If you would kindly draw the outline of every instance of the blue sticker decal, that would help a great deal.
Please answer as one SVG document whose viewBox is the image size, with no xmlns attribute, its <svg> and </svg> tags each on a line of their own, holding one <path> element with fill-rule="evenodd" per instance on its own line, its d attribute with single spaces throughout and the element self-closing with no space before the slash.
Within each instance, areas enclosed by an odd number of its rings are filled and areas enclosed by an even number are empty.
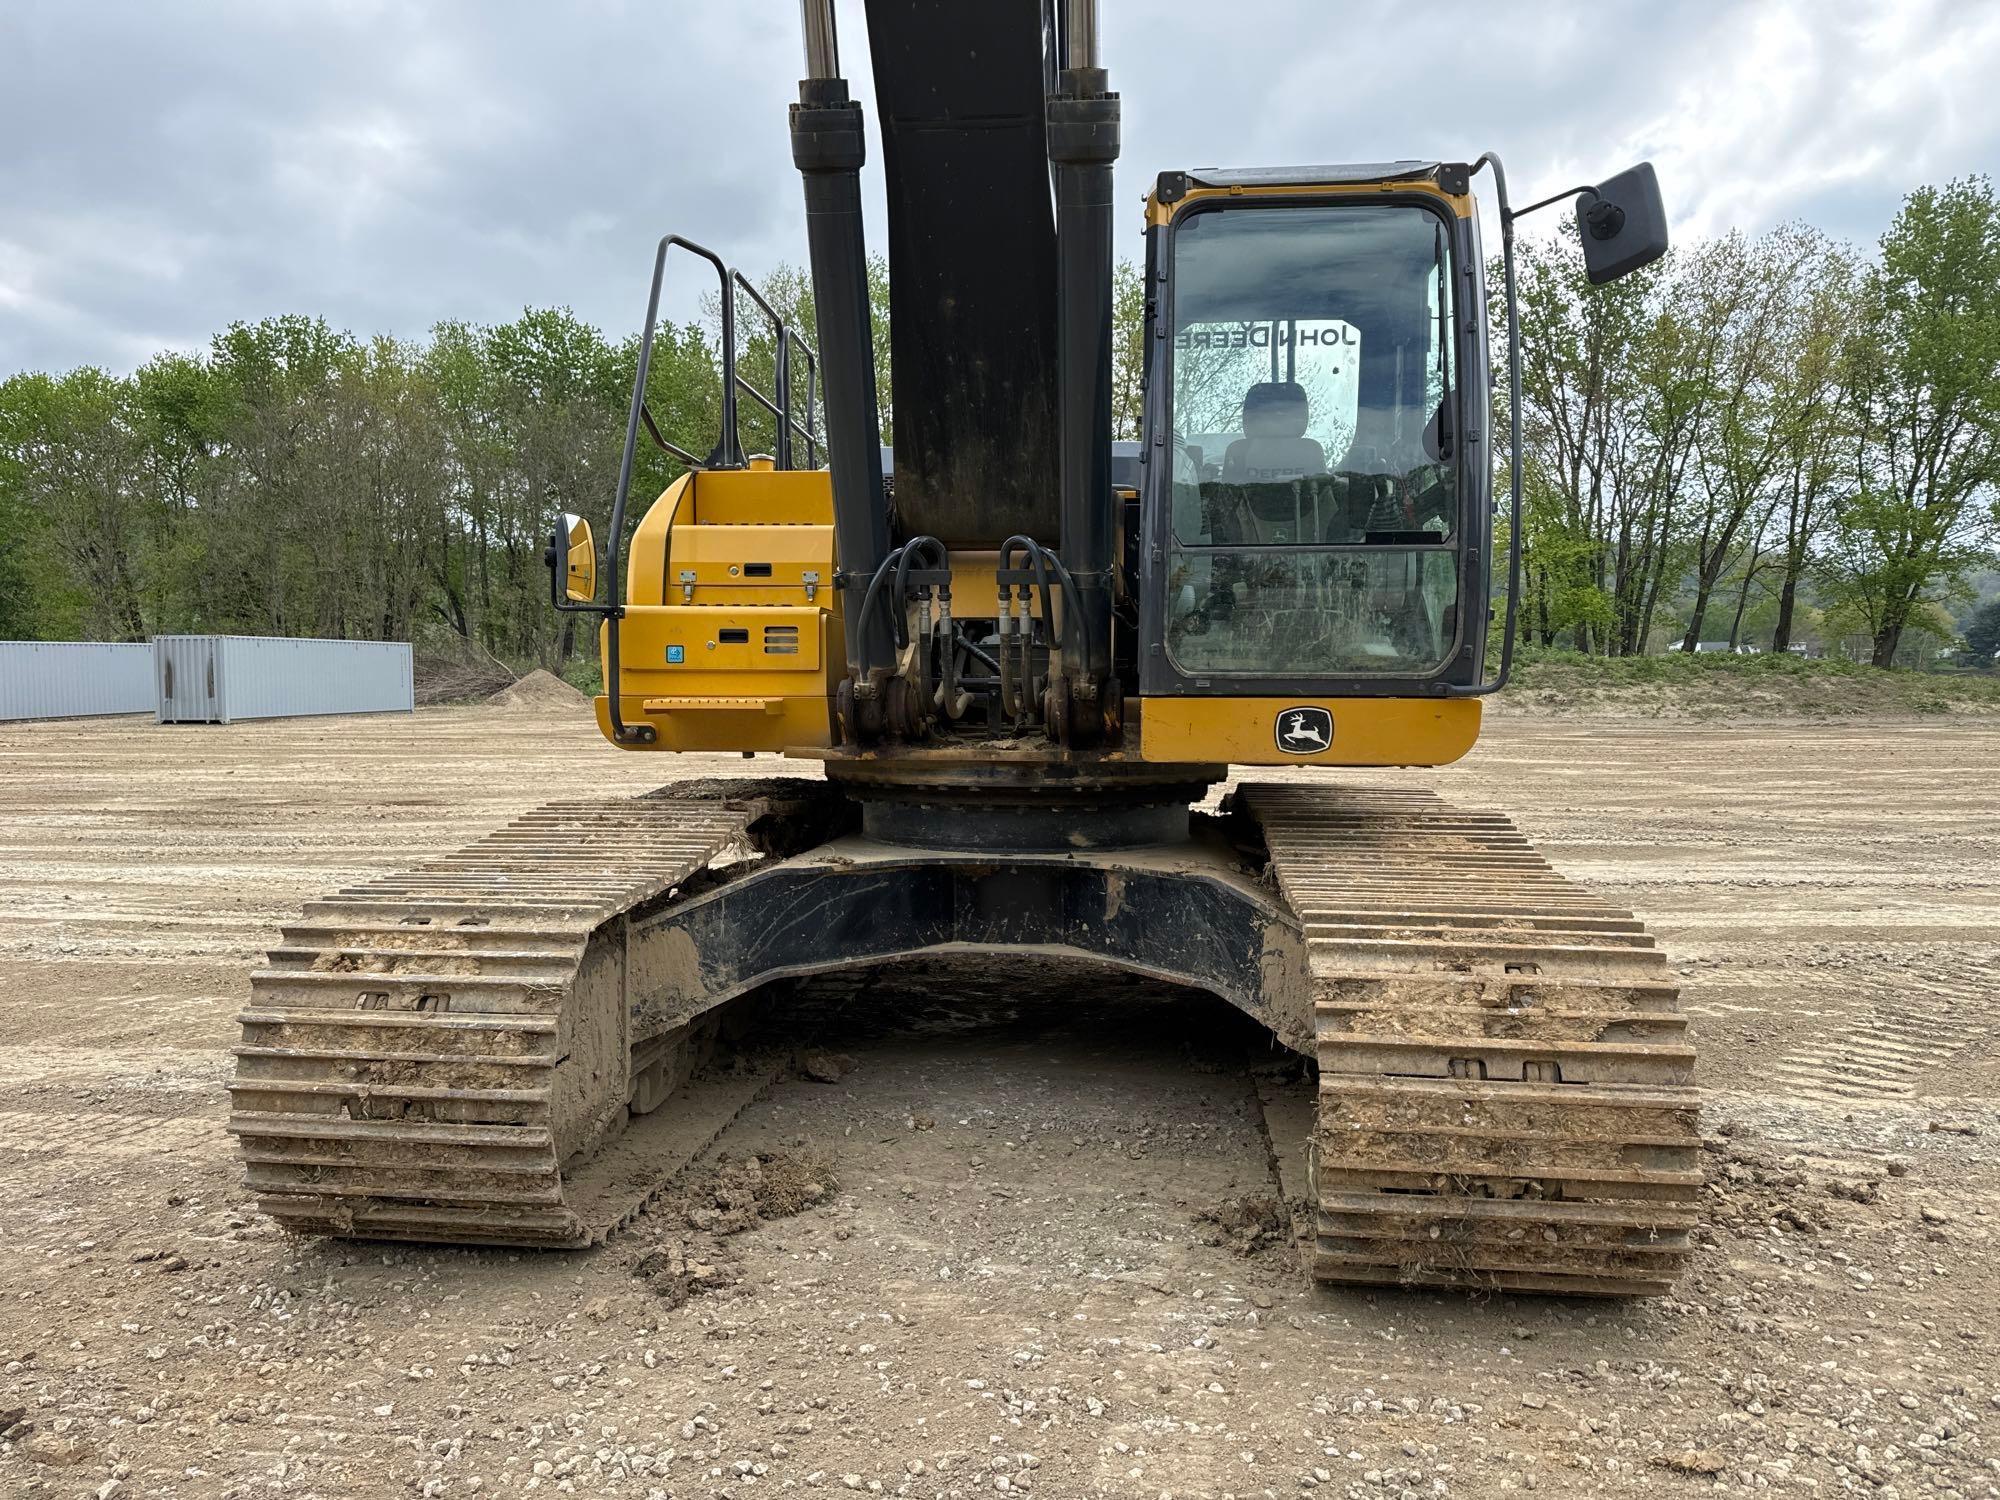
<svg viewBox="0 0 2000 1500">
<path fill-rule="evenodd" d="M 670 664 L 682 664 L 685 660 L 685 647 L 681 645 L 668 645 L 666 661 Z"/>
</svg>

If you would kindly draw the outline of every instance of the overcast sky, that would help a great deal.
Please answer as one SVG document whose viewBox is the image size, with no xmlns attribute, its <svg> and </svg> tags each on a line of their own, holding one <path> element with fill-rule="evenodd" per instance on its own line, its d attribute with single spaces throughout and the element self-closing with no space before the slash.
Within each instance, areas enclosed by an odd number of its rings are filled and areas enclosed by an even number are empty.
<svg viewBox="0 0 2000 1500">
<path fill-rule="evenodd" d="M 802 65 L 793 0 L 372 3 L 368 0 L 7 0 L 0 8 L 0 372 L 95 363 L 126 371 L 162 347 L 198 348 L 228 322 L 300 310 L 358 331 L 420 335 L 442 318 L 504 321 L 527 305 L 566 304 L 616 336 L 640 319 L 652 242 L 670 228 L 710 243 L 750 275 L 804 256 L 800 181 L 790 162 L 785 110 Z M 1226 0 L 1102 0 L 1105 60 L 1125 103 L 1120 183 L 1127 253 L 1138 253 L 1139 196 L 1160 168 L 1504 155 L 1518 202 L 1653 158 L 1680 237 L 1801 218 L 1865 245 L 1879 235 L 1906 189 L 2000 162 L 2000 0 Z M 840 5 L 846 72 L 873 114 L 860 0 Z M 870 243 L 885 245 L 877 149 L 870 148 Z"/>
</svg>

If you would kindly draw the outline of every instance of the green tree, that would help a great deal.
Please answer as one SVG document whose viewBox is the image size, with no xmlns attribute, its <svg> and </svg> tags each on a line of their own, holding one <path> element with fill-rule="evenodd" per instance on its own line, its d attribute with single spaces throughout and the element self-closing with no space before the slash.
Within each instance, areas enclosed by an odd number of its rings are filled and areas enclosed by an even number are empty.
<svg viewBox="0 0 2000 1500">
<path fill-rule="evenodd" d="M 44 374 L 19 374 L 0 383 L 0 638 L 57 639 L 74 637 L 82 631 L 88 597 L 74 585 L 74 560 L 58 548 L 51 506 L 60 504 L 68 488 L 49 468 L 55 451 L 68 443 L 57 418 L 58 383 Z"/>
<path fill-rule="evenodd" d="M 2000 206 L 1989 178 L 1977 177 L 1912 192 L 1880 244 L 1880 262 L 1865 277 L 1860 322 L 1851 350 L 1857 491 L 1839 516 L 1823 570 L 1829 589 L 1867 622 L 1875 665 L 1893 664 L 1904 630 L 1923 601 L 1949 589 L 1978 561 L 2000 524 L 1994 493 L 2000 482 Z"/>
<path fill-rule="evenodd" d="M 422 374 L 436 402 L 443 436 L 450 453 L 445 492 L 431 517 L 435 533 L 427 555 L 434 592 L 428 602 L 430 611 L 464 642 L 475 639 L 489 653 L 495 649 L 492 555 L 511 478 L 512 453 L 497 410 L 497 384 L 488 351 L 487 330 L 460 321 L 437 324 L 422 355 Z"/>
<path fill-rule="evenodd" d="M 0 478 L 10 510 L 32 513 L 21 544 L 7 549 L 11 567 L 34 576 L 45 566 L 60 567 L 64 581 L 35 578 L 39 614 L 52 629 L 34 632 L 59 636 L 78 631 L 96 639 L 137 640 L 149 633 L 142 580 L 144 496 L 134 489 L 138 442 L 132 424 L 133 385 L 92 366 L 57 377 L 37 373 L 11 377 L 0 400 Z"/>
<path fill-rule="evenodd" d="M 316 317 L 287 315 L 233 326 L 212 340 L 209 361 L 221 388 L 217 396 L 231 459 L 212 487 L 206 520 L 224 544 L 209 549 L 199 591 L 206 613 L 196 628 L 308 636 L 322 627 L 319 596 L 331 550 L 316 523 L 329 486 L 339 482 L 339 461 L 348 437 L 333 396 L 360 348 L 353 336 Z"/>
<path fill-rule="evenodd" d="M 145 496 L 146 556 L 142 563 L 147 612 L 155 630 L 180 631 L 198 627 L 206 608 L 200 585 L 211 562 L 207 551 L 213 539 L 206 511 L 226 470 L 222 458 L 227 445 L 228 393 L 212 364 L 196 355 L 166 351 L 141 366 L 133 378 L 131 418 L 137 439 L 138 472 L 133 477 L 134 489 Z"/>
<path fill-rule="evenodd" d="M 1968 654 L 1974 665 L 1989 669 L 1996 665 L 1996 655 L 2000 655 L 2000 596 L 1988 600 L 1975 611 L 1965 628 L 1964 633 Z"/>
<path fill-rule="evenodd" d="M 1780 497 L 1779 481 L 1793 448 L 1795 336 L 1807 268 L 1820 252 L 1816 236 L 1799 226 L 1784 226 L 1754 241 L 1733 233 L 1710 246 L 1709 294 L 1722 300 L 1713 312 L 1719 332 L 1710 391 L 1696 441 L 1698 502 L 1693 519 L 1694 597 L 1682 649 L 1691 651 L 1701 638 L 1711 598 L 1725 573 L 1742 562 L 1741 587 L 1728 638 L 1735 644 L 1751 587 L 1763 563 L 1764 539 Z"/>
<path fill-rule="evenodd" d="M 1112 435 L 1115 440 L 1137 441 L 1141 436 L 1145 371 L 1145 343 L 1146 289 L 1142 273 L 1130 260 L 1120 260 L 1114 268 L 1112 294 Z"/>
<path fill-rule="evenodd" d="M 1713 281 L 1706 257 L 1682 253 L 1643 273 L 1601 288 L 1588 285 L 1574 239 L 1524 246 L 1521 255 L 1525 497 L 1529 511 L 1522 534 L 1530 592 L 1523 601 L 1531 631 L 1545 644 L 1570 629 L 1580 650 L 1622 655 L 1644 650 L 1663 586 L 1679 569 L 1685 533 L 1682 489 L 1711 387 L 1708 373 L 1716 340 L 1705 285 Z M 1495 356 L 1504 356 L 1503 307 L 1494 299 Z"/>
<path fill-rule="evenodd" d="M 1848 360 L 1853 347 L 1859 268 L 1852 251 L 1821 238 L 1817 254 L 1802 273 L 1798 304 L 1776 370 L 1784 392 L 1778 502 L 1773 516 L 1780 533 L 1778 608 L 1773 626 L 1772 650 L 1784 653 L 1791 646 L 1800 607 L 1799 592 L 1830 515 L 1836 513 L 1851 485 L 1851 435 L 1847 410 Z"/>
<path fill-rule="evenodd" d="M 31 639 L 40 636 L 43 605 L 38 580 L 38 515 L 13 493 L 12 487 L 0 478 L 0 639 Z M 6 400 L 4 387 L 0 387 L 0 405 Z"/>
<path fill-rule="evenodd" d="M 565 511 L 604 518 L 615 495 L 634 365 L 598 331 L 566 309 L 528 309 L 518 320 L 487 331 L 487 356 L 492 369 L 494 420 L 510 461 L 495 511 L 489 564 L 495 576 L 490 614 L 482 626 L 494 651 L 521 656 L 546 654 L 555 638 L 558 620 L 546 606 L 546 578 L 542 555 L 552 516 Z"/>
</svg>

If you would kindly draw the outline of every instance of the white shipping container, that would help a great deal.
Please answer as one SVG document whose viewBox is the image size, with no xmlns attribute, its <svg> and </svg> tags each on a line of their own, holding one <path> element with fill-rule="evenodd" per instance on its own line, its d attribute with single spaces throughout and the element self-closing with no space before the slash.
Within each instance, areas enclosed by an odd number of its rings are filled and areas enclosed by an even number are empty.
<svg viewBox="0 0 2000 1500">
<path fill-rule="evenodd" d="M 146 643 L 0 641 L 0 721 L 143 713 L 154 710 L 153 649 Z"/>
<path fill-rule="evenodd" d="M 164 636 L 153 639 L 157 718 L 160 723 L 228 722 L 279 717 L 413 711 L 413 653 L 408 643 L 231 636 Z"/>
</svg>

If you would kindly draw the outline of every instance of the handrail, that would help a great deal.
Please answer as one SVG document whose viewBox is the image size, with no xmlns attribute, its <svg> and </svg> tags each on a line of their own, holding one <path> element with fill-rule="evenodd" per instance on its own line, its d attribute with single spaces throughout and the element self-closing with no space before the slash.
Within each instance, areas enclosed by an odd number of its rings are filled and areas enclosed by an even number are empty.
<svg viewBox="0 0 2000 1500">
<path fill-rule="evenodd" d="M 566 602 L 552 587 L 558 611 L 599 615 L 606 621 L 606 697 L 614 740 L 649 742 L 655 737 L 651 725 L 626 726 L 620 706 L 620 621 L 624 613 L 621 570 L 626 508 L 641 427 L 656 445 L 692 470 L 744 468 L 739 429 L 738 392 L 742 390 L 778 417 L 780 467 L 790 468 L 791 439 L 795 431 L 807 439 L 808 461 L 816 466 L 819 443 L 811 406 L 815 396 L 816 354 L 741 274 L 728 267 L 714 251 L 674 233 L 663 236 L 657 246 L 606 547 L 607 602 Z M 710 263 L 717 276 L 721 307 L 722 411 L 716 446 L 705 461 L 666 438 L 660 431 L 645 401 L 668 253 L 678 247 Z M 740 285 L 771 321 L 777 348 L 777 388 L 775 400 L 754 388 L 736 371 L 735 290 Z M 790 351 L 796 343 L 807 360 L 807 420 L 802 426 L 790 413 Z M 551 569 L 558 567 L 555 547 L 548 553 Z"/>
<path fill-rule="evenodd" d="M 619 622 L 623 614 L 620 571 L 626 502 L 632 478 L 639 430 L 643 421 L 651 436 L 692 468 L 699 467 L 685 451 L 672 448 L 660 436 L 646 408 L 646 396 L 664 272 L 669 250 L 679 247 L 707 261 L 715 268 L 722 296 L 723 372 L 722 428 L 709 467 L 741 466 L 736 440 L 733 300 L 729 295 L 729 270 L 712 250 L 671 233 L 659 241 L 650 288 L 607 545 L 608 598 L 603 610 L 606 620 L 606 670 L 607 706 L 615 740 L 652 738 L 650 725 L 629 732 L 621 717 Z"/>
<path fill-rule="evenodd" d="M 818 469 L 819 438 L 817 432 L 817 358 L 815 350 L 794 330 L 787 328 L 784 361 L 789 375 L 790 347 L 795 344 L 806 360 L 805 421 L 803 434 L 807 441 L 807 469 Z"/>
<path fill-rule="evenodd" d="M 733 348 L 729 376 L 740 391 L 748 395 L 773 416 L 776 423 L 776 464 L 781 469 L 794 469 L 792 445 L 794 434 L 807 438 L 809 458 L 808 467 L 816 467 L 817 441 L 812 401 L 811 383 L 816 371 L 816 357 L 811 349 L 739 270 L 730 272 L 732 288 L 745 292 L 769 322 L 774 342 L 775 390 L 768 396 L 734 370 Z M 792 345 L 796 343 L 808 360 L 809 384 L 806 422 L 802 424 L 793 415 L 790 361 Z"/>
</svg>

